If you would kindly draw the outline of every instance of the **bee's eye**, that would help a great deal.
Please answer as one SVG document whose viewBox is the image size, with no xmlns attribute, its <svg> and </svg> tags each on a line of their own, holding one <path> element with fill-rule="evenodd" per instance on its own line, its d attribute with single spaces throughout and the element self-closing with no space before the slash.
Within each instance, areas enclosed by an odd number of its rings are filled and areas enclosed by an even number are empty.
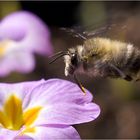
<svg viewBox="0 0 140 140">
<path fill-rule="evenodd" d="M 76 54 L 72 54 L 71 61 L 72 65 L 77 65 L 77 59 Z"/>
<path fill-rule="evenodd" d="M 75 54 L 73 52 L 72 57 L 75 57 Z"/>
<path fill-rule="evenodd" d="M 97 56 L 97 53 L 93 53 L 92 55 L 91 53 L 91 57 L 93 57 Z"/>
</svg>

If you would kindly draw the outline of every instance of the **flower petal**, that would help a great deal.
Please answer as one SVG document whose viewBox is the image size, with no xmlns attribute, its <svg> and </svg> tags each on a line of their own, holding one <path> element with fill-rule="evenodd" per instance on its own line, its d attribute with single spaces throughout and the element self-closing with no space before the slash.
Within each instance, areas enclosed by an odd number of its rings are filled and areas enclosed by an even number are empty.
<svg viewBox="0 0 140 140">
<path fill-rule="evenodd" d="M 14 69 L 12 70 L 15 71 L 26 73 L 33 71 L 34 67 L 35 67 L 35 63 L 33 54 L 31 54 L 27 52 L 17 52 L 16 54 L 16 51 L 14 55 L 13 53 L 13 60 L 11 60 L 12 66 L 10 66 Z"/>
<path fill-rule="evenodd" d="M 23 109 L 26 108 L 26 107 L 29 103 L 30 102 L 30 98 L 26 98 L 27 95 L 30 94 L 30 93 L 36 86 L 41 84 L 45 82 L 44 80 L 40 80 L 38 81 L 24 82 L 12 84 L 8 83 L 0 83 L 0 109 L 2 108 L 5 102 L 8 98 L 9 96 L 14 95 L 20 99 L 22 100 L 22 105 Z"/>
<path fill-rule="evenodd" d="M 12 140 L 13 139 L 18 135 L 19 131 L 14 131 L 2 128 L 0 128 L 0 140 Z"/>
<path fill-rule="evenodd" d="M 35 65 L 34 56 L 31 54 L 27 52 L 15 51 L 17 52 L 13 52 L 13 53 L 8 55 L 4 58 L 0 60 L 0 76 L 3 77 L 1 76 L 6 76 L 8 74 L 12 71 L 15 71 L 25 73 L 31 72 L 34 69 Z"/>
<path fill-rule="evenodd" d="M 79 140 L 80 138 L 79 134 L 78 133 L 74 128 L 70 126 L 58 127 L 51 127 L 43 126 L 39 126 L 34 130 L 36 130 L 35 133 L 27 133 L 26 135 L 30 136 L 31 137 L 35 140 L 52 140 L 61 139 L 59 140 L 66 139 L 74 139 Z"/>
<path fill-rule="evenodd" d="M 26 109 L 31 108 L 37 106 L 43 106 L 43 108 L 40 113 L 40 114 L 37 119 L 34 123 L 34 125 L 47 124 L 61 124 L 70 125 L 75 124 L 92 121 L 93 120 L 98 117 L 99 113 L 100 115 L 100 110 L 99 106 L 94 103 L 90 102 L 92 101 L 92 94 L 88 91 L 86 89 L 86 93 L 85 97 L 77 85 L 71 82 L 64 80 L 56 79 L 52 79 L 54 80 L 49 80 L 41 85 L 37 86 L 32 92 L 30 96 L 30 103 Z"/>
<path fill-rule="evenodd" d="M 9 39 L 14 40 L 19 42 L 19 47 L 22 46 L 23 46 L 28 50 L 35 51 L 36 53 L 48 55 L 52 53 L 52 47 L 50 41 L 50 34 L 49 30 L 47 26 L 40 18 L 33 14 L 29 12 L 25 11 L 17 11 L 19 12 L 15 12 L 7 16 L 1 21 L 0 26 L 0 38 L 1 40 L 7 38 L 5 39 Z"/>
</svg>

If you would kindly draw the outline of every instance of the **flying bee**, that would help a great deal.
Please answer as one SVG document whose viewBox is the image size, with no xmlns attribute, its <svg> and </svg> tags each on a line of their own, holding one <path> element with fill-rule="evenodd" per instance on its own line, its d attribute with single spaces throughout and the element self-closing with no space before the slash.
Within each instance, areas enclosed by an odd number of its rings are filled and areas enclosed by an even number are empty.
<svg viewBox="0 0 140 140">
<path fill-rule="evenodd" d="M 138 81 L 140 78 L 140 50 L 137 48 L 132 44 L 115 40 L 112 40 L 108 38 L 98 37 L 87 38 L 81 34 L 77 33 L 76 35 L 80 37 L 84 40 L 82 45 L 77 45 L 76 47 L 70 48 L 66 51 L 62 51 L 57 53 L 53 56 L 55 58 L 49 63 L 52 63 L 58 59 L 59 58 L 64 57 L 65 69 L 65 76 L 73 76 L 79 86 L 84 93 L 84 89 L 78 80 L 76 76 L 76 73 L 82 73 L 86 75 L 88 75 L 92 77 L 101 77 L 106 78 L 104 77 L 116 78 L 120 78 L 129 81 Z M 73 30 L 69 31 L 72 32 Z"/>
</svg>

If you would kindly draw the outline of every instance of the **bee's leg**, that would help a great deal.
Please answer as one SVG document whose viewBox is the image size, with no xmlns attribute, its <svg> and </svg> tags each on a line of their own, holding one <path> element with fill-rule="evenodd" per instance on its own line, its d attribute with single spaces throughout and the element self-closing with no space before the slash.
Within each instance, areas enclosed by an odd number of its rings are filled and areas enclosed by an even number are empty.
<svg viewBox="0 0 140 140">
<path fill-rule="evenodd" d="M 110 66 L 118 72 L 121 78 L 127 80 L 128 81 L 132 81 L 133 80 L 131 76 L 124 74 L 120 69 L 115 66 L 116 65 L 111 64 Z"/>
</svg>

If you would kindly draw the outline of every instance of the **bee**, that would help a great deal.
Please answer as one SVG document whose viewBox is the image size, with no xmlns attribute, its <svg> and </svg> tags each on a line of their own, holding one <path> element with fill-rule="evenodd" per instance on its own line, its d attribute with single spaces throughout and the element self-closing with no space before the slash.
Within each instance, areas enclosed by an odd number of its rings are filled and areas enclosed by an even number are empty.
<svg viewBox="0 0 140 140">
<path fill-rule="evenodd" d="M 76 34 L 81 37 L 82 37 L 84 41 L 82 45 L 77 45 L 76 47 L 70 48 L 66 51 L 62 51 L 57 53 L 53 56 L 55 58 L 49 63 L 52 63 L 58 59 L 59 58 L 64 57 L 65 68 L 64 72 L 66 77 L 67 76 L 73 76 L 79 86 L 83 92 L 85 92 L 83 87 L 80 83 L 76 76 L 76 73 L 80 73 L 91 76 L 92 77 L 99 77 L 108 78 L 106 77 L 115 78 L 119 78 L 123 79 L 127 81 L 138 81 L 140 78 L 140 50 L 137 48 L 132 44 L 115 40 L 112 40 L 108 38 L 100 37 L 93 37 L 88 39 L 81 35 L 82 34 Z"/>
</svg>

